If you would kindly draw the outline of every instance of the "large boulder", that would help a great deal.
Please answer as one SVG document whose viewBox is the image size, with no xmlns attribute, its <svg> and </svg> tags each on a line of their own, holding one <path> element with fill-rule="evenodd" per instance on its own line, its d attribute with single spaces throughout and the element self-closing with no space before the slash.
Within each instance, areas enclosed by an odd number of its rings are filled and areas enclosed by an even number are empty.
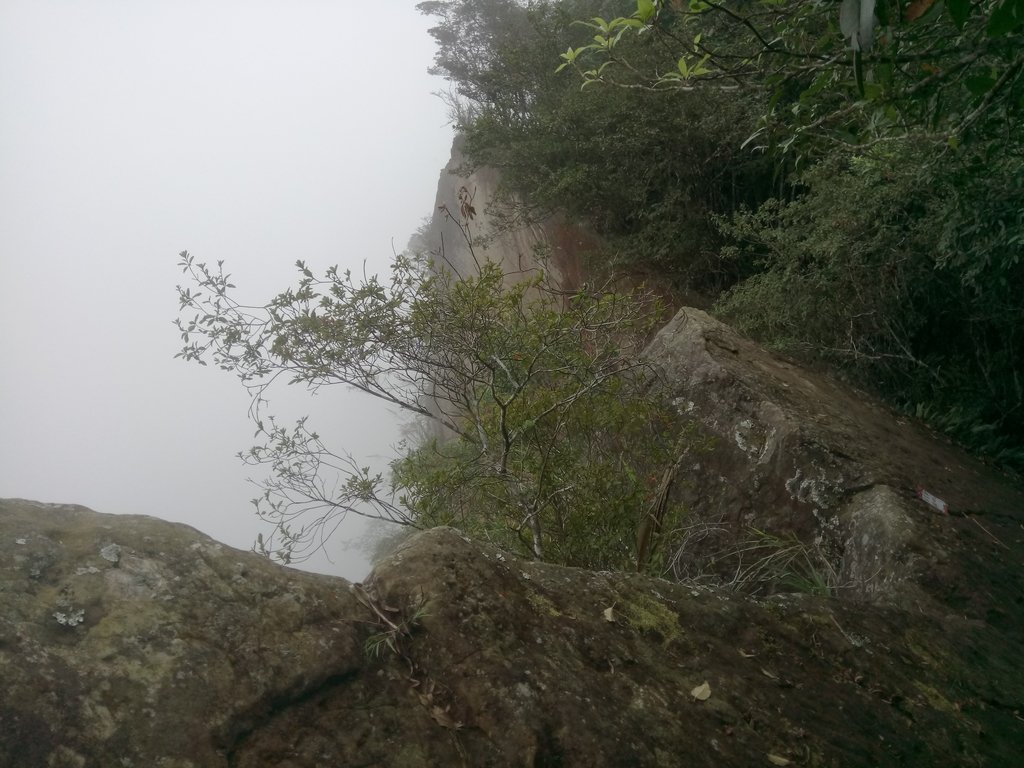
<svg viewBox="0 0 1024 768">
<path fill-rule="evenodd" d="M 710 447 L 687 458 L 674 485 L 676 497 L 690 509 L 692 531 L 673 560 L 677 577 L 693 577 L 718 568 L 721 579 L 736 573 L 737 558 L 728 556 L 751 542 L 751 533 L 768 534 L 776 541 L 800 541 L 823 572 L 824 587 L 840 598 L 884 603 L 911 610 L 950 613 L 1019 629 L 1022 637 L 1024 498 L 1019 482 L 980 462 L 917 423 L 886 408 L 847 385 L 773 355 L 699 309 L 683 309 L 659 332 L 647 351 L 679 409 L 698 424 Z"/>
<path fill-rule="evenodd" d="M 192 767 L 205 766 L 497 766 L 1012 765 L 1024 751 L 1024 681 L 1019 674 L 1021 639 L 951 608 L 945 616 L 805 595 L 753 599 L 715 588 L 525 562 L 446 528 L 418 534 L 382 562 L 365 585 L 290 570 L 215 542 L 190 528 L 145 517 L 108 516 L 77 507 L 0 500 L 0 621 L 0 766 Z"/>
</svg>

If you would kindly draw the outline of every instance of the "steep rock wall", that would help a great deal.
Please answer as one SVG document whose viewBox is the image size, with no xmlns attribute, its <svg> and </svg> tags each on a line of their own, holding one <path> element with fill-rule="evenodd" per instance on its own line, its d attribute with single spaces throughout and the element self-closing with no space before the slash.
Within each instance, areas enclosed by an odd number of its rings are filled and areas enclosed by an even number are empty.
<svg viewBox="0 0 1024 768">
<path fill-rule="evenodd" d="M 552 215 L 539 222 L 524 221 L 517 211 L 517 206 L 501 197 L 501 173 L 493 168 L 481 167 L 471 171 L 464 170 L 467 162 L 462 150 L 463 138 L 455 137 L 450 159 L 440 175 L 435 203 L 429 227 L 419 247 L 426 251 L 443 252 L 444 261 L 460 275 L 474 274 L 477 261 L 488 259 L 501 265 L 510 281 L 543 267 L 559 290 L 572 291 L 583 282 L 583 253 L 596 244 L 596 239 L 584 230 L 569 223 L 562 215 Z M 457 222 L 466 223 L 470 237 L 469 243 Z M 463 205 L 463 198 L 472 209 L 471 217 L 462 215 L 470 210 Z"/>
</svg>

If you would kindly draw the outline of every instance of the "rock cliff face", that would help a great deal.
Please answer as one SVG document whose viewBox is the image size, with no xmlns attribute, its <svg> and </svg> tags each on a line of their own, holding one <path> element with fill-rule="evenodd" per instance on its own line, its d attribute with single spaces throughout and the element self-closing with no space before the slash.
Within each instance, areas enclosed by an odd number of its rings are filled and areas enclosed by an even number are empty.
<svg viewBox="0 0 1024 768">
<path fill-rule="evenodd" d="M 477 261 L 488 259 L 501 265 L 511 282 L 543 266 L 556 287 L 565 290 L 577 289 L 583 279 L 582 253 L 595 243 L 593 235 L 567 222 L 561 215 L 552 215 L 539 222 L 522 220 L 515 207 L 501 197 L 500 174 L 496 169 L 483 167 L 470 171 L 465 170 L 466 159 L 462 152 L 462 137 L 455 138 L 449 162 L 440 175 L 431 223 L 421 242 L 413 243 L 414 249 L 435 252 L 443 250 L 444 260 L 458 275 L 475 274 Z M 469 241 L 459 227 L 459 221 L 467 224 Z M 463 198 L 468 205 L 463 216 Z"/>
<path fill-rule="evenodd" d="M 697 519 L 710 520 L 714 535 L 697 537 L 678 565 L 683 571 L 748 525 L 794 532 L 827 548 L 841 576 L 832 598 L 791 592 L 756 599 L 703 581 L 675 583 L 628 574 L 596 573 L 523 561 L 445 528 L 419 534 L 377 566 L 366 585 L 297 572 L 219 544 L 191 529 L 149 518 L 107 516 L 81 508 L 14 500 L 0 501 L 0 668 L 5 694 L 0 705 L 0 766 L 213 766 L 448 765 L 485 766 L 1012 765 L 1024 751 L 1024 678 L 1019 674 L 1024 634 L 1024 518 L 1020 490 L 1009 481 L 836 383 L 776 359 L 697 310 L 683 310 L 650 347 L 684 409 L 714 438 L 712 451 L 695 457 L 680 485 Z M 913 496 L 920 483 L 949 503 L 943 514 Z"/>
</svg>

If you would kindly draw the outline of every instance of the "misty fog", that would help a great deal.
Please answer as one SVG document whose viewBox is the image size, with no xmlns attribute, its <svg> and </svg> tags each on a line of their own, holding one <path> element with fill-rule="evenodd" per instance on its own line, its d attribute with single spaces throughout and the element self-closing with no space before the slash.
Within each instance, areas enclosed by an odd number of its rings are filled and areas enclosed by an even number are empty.
<svg viewBox="0 0 1024 768">
<path fill-rule="evenodd" d="M 296 258 L 320 272 L 331 265 L 385 271 L 393 249 L 400 250 L 431 207 L 439 172 L 447 158 L 451 138 L 437 79 L 427 75 L 434 46 L 412 2 L 380 1 L 369 11 L 341 2 L 245 2 L 230 0 L 206 3 L 10 0 L 0 5 L 0 358 L 0 496 L 79 504 L 104 512 L 145 514 L 189 524 L 233 547 L 248 548 L 262 529 L 249 500 L 258 494 L 236 453 L 250 447 L 254 429 L 247 417 L 249 398 L 232 374 L 177 361 L 177 254 L 185 248 L 202 261 L 224 260 L 243 299 L 259 305 L 296 281 Z M 335 387 L 313 398 L 300 389 L 275 387 L 270 409 L 286 422 L 305 414 L 330 444 L 384 467 L 396 437 L 397 415 L 362 396 Z M 362 536 L 362 525 L 352 524 L 331 541 L 330 556 L 309 567 L 358 579 L 368 569 L 364 553 L 345 544 Z"/>
</svg>

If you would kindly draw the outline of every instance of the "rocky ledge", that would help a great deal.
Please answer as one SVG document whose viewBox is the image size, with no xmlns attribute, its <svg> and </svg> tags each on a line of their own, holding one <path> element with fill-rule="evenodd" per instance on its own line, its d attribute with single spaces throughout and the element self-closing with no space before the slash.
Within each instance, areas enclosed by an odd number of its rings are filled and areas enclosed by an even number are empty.
<svg viewBox="0 0 1024 768">
<path fill-rule="evenodd" d="M 1012 765 L 1024 749 L 1024 681 L 1019 674 L 1021 639 L 960 615 L 939 616 L 804 595 L 751 599 L 727 591 L 622 574 L 598 573 L 521 561 L 445 528 L 419 534 L 379 565 L 365 586 L 289 570 L 219 544 L 189 528 L 144 517 L 107 516 L 81 508 L 9 500 L 0 502 L 0 657 L 5 693 L 0 709 L 0 764 L 14 766 L 388 766 Z"/>
</svg>

